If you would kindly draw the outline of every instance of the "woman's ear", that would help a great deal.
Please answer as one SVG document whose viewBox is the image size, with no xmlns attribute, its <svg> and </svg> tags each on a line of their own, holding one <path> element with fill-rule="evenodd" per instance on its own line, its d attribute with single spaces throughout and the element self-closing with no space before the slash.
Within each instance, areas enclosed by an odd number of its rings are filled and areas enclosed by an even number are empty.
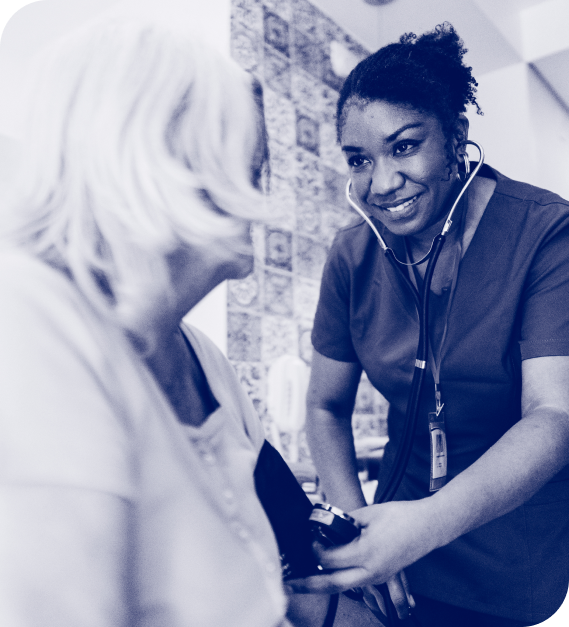
<svg viewBox="0 0 569 627">
<path fill-rule="evenodd" d="M 468 138 L 469 122 L 467 118 L 464 114 L 460 114 L 456 121 L 454 129 L 454 145 L 456 157 L 458 162 L 462 162 L 463 153 L 465 149 L 463 145 Z"/>
<path fill-rule="evenodd" d="M 454 131 L 454 135 L 458 143 L 462 143 L 468 139 L 469 123 L 468 118 L 464 114 L 460 114 L 457 119 L 455 125 Z"/>
</svg>

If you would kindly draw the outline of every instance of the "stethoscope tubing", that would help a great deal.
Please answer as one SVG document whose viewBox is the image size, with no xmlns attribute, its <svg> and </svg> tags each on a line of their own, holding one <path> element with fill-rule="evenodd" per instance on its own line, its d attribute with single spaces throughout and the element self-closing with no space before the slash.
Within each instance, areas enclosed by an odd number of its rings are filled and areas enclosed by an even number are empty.
<svg viewBox="0 0 569 627">
<path fill-rule="evenodd" d="M 425 376 L 429 345 L 428 333 L 429 315 L 429 300 L 430 288 L 435 267 L 446 240 L 446 235 L 452 224 L 452 216 L 462 197 L 482 166 L 484 159 L 484 151 L 478 143 L 469 140 L 464 142 L 475 146 L 480 154 L 479 162 L 467 179 L 451 208 L 440 234 L 434 238 L 431 248 L 423 259 L 413 264 L 404 264 L 397 260 L 393 251 L 387 246 L 373 223 L 351 198 L 351 180 L 347 181 L 346 196 L 350 204 L 364 219 L 372 229 L 388 261 L 404 279 L 410 288 L 413 295 L 419 316 L 419 337 L 412 383 L 407 405 L 406 414 L 402 439 L 381 494 L 375 499 L 375 503 L 384 503 L 393 500 L 406 471 L 412 449 L 418 418 L 420 397 Z M 423 262 L 428 256 L 428 261 L 423 283 L 423 287 L 420 294 L 403 267 L 409 265 L 416 265 Z M 390 627 L 400 622 L 386 583 L 377 586 L 385 601 L 387 623 Z"/>
</svg>

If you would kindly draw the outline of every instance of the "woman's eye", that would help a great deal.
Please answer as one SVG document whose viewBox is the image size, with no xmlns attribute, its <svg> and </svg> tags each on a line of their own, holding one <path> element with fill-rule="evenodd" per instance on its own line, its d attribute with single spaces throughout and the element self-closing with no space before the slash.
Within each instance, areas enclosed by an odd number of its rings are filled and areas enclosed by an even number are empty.
<svg viewBox="0 0 569 627">
<path fill-rule="evenodd" d="M 350 157 L 349 157 L 347 161 L 349 167 L 353 167 L 356 168 L 362 166 L 367 160 L 362 156 L 358 155 L 354 155 Z"/>
<path fill-rule="evenodd" d="M 406 142 L 401 142 L 397 144 L 394 148 L 394 154 L 401 154 L 409 152 L 411 149 L 416 147 L 418 143 L 409 141 L 404 141 Z"/>
</svg>

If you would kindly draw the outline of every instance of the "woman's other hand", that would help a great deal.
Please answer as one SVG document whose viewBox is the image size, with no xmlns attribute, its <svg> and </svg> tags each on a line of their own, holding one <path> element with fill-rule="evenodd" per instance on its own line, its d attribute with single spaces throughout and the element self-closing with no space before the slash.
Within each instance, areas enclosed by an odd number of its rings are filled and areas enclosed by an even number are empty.
<svg viewBox="0 0 569 627">
<path fill-rule="evenodd" d="M 350 513 L 362 526 L 362 534 L 349 544 L 331 548 L 314 545 L 320 561 L 326 572 L 308 578 L 289 581 L 289 585 L 297 592 L 326 593 L 340 592 L 352 588 L 380 585 L 387 582 L 392 599 L 400 615 L 405 614 L 413 603 L 403 571 L 405 567 L 411 564 L 437 546 L 437 539 L 435 533 L 429 533 L 429 528 L 435 529 L 436 525 L 428 519 L 433 514 L 425 506 L 426 499 L 412 502 L 393 502 L 368 506 Z"/>
<path fill-rule="evenodd" d="M 402 571 L 387 581 L 387 585 L 390 597 L 400 619 L 404 620 L 410 616 L 411 609 L 415 606 L 415 602 L 411 593 L 407 579 L 404 571 Z M 387 615 L 385 601 L 378 587 L 374 586 L 367 586 L 362 588 L 364 601 L 370 610 L 376 615 L 378 609 L 383 615 Z"/>
</svg>

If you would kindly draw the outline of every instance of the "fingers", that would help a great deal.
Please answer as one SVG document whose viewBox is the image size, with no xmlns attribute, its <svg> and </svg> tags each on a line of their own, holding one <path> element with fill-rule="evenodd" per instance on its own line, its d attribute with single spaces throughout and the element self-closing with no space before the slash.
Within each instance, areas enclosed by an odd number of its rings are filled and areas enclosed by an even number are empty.
<svg viewBox="0 0 569 627">
<path fill-rule="evenodd" d="M 360 538 L 358 538 L 345 545 L 328 548 L 316 542 L 313 545 L 313 550 L 322 566 L 327 569 L 336 570 L 351 568 L 358 564 L 362 564 L 360 544 Z"/>
<path fill-rule="evenodd" d="M 399 574 L 404 588 L 406 593 L 408 602 L 410 607 L 413 608 L 415 607 L 415 602 L 410 590 L 410 587 L 406 576 L 405 571 L 401 571 Z"/>
<path fill-rule="evenodd" d="M 402 581 L 400 574 L 398 574 L 387 581 L 387 585 L 391 599 L 399 617 L 402 620 L 408 618 L 410 604 L 408 600 L 407 592 Z"/>
<path fill-rule="evenodd" d="M 290 587 L 295 593 L 324 593 L 331 594 L 358 587 L 366 580 L 368 576 L 365 570 L 361 568 L 350 568 L 329 573 L 325 573 L 301 579 L 287 580 L 286 585 Z"/>
</svg>

